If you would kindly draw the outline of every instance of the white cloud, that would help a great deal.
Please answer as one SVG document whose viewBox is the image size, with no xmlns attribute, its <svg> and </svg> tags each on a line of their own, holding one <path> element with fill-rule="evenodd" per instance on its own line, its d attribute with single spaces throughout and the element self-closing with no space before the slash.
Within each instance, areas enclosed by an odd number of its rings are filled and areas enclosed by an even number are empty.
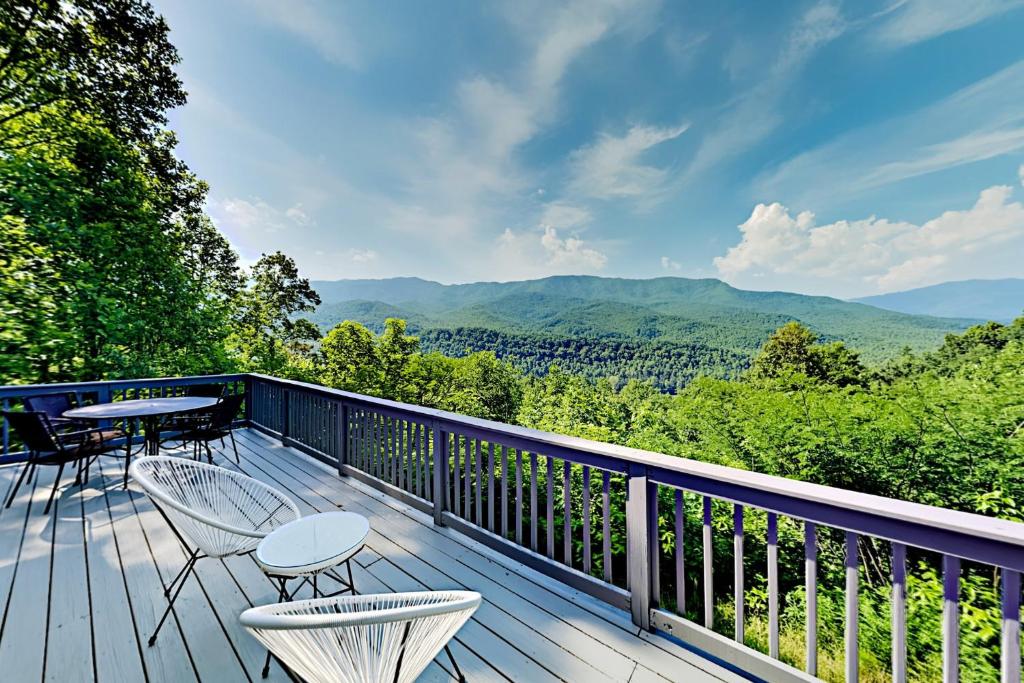
<svg viewBox="0 0 1024 683">
<path fill-rule="evenodd" d="M 592 219 L 590 212 L 583 208 L 562 202 L 552 202 L 543 207 L 537 228 L 520 231 L 507 229 L 498 237 L 495 248 L 489 250 L 492 256 L 489 265 L 491 276 L 510 279 L 547 276 L 557 274 L 591 273 L 601 271 L 609 261 L 605 252 L 580 237 L 579 233 Z"/>
<path fill-rule="evenodd" d="M 739 226 L 742 236 L 741 242 L 713 261 L 719 273 L 731 281 L 772 276 L 787 276 L 829 287 L 871 291 L 888 291 L 938 282 L 947 279 L 991 275 L 995 263 L 1007 263 L 1004 253 L 1009 243 L 1024 242 L 1024 205 L 1011 199 L 1013 190 L 1010 186 L 993 186 L 982 191 L 976 203 L 969 209 L 948 211 L 920 225 L 904 221 L 892 221 L 874 217 L 853 221 L 842 220 L 818 226 L 813 212 L 805 211 L 794 216 L 780 203 L 758 204 L 747 221 Z"/>
<path fill-rule="evenodd" d="M 675 261 L 671 259 L 667 256 L 662 256 L 660 260 L 661 266 L 663 270 L 672 271 L 680 271 L 682 267 L 680 263 Z"/>
<path fill-rule="evenodd" d="M 298 203 L 283 211 L 274 207 L 259 197 L 251 199 L 231 198 L 212 202 L 209 208 L 210 213 L 221 229 L 231 234 L 273 233 L 310 224 L 311 220 Z"/>
<path fill-rule="evenodd" d="M 308 225 L 312 221 L 300 203 L 288 208 L 285 212 L 285 216 L 298 225 Z"/>
<path fill-rule="evenodd" d="M 539 176 L 523 167 L 516 152 L 557 119 L 563 81 L 570 68 L 587 50 L 600 41 L 646 21 L 658 0 L 580 0 L 559 6 L 541 2 L 525 9 L 518 3 L 502 7 L 514 29 L 510 38 L 520 40 L 524 53 L 516 59 L 519 67 L 500 77 L 490 74 L 473 74 L 456 85 L 451 107 L 441 114 L 407 122 L 408 152 L 395 160 L 402 193 L 396 193 L 388 225 L 403 224 L 423 230 L 432 228 L 438 240 L 471 237 L 479 228 L 507 220 L 510 205 L 538 186 Z M 414 215 L 423 219 L 417 226 L 408 220 Z"/>
<path fill-rule="evenodd" d="M 1022 5 L 1021 0 L 971 0 L 967 3 L 960 0 L 903 0 L 896 3 L 887 12 L 875 35 L 879 41 L 890 46 L 899 47 L 919 42 L 971 26 Z"/>
<path fill-rule="evenodd" d="M 608 256 L 576 236 L 560 236 L 557 229 L 548 225 L 536 230 L 517 232 L 507 228 L 497 240 L 495 266 L 500 276 L 507 278 L 537 277 L 558 274 L 592 273 L 602 270 L 608 262 Z"/>
<path fill-rule="evenodd" d="M 1021 185 L 1024 187 L 1024 164 L 1023 164 L 1019 167 L 1018 171 L 1018 174 Z"/>
<path fill-rule="evenodd" d="M 584 241 L 576 237 L 570 237 L 560 238 L 556 229 L 550 226 L 544 226 L 541 243 L 548 256 L 548 264 L 557 268 L 563 266 L 588 270 L 601 270 L 606 264 L 608 259 L 605 254 L 586 245 Z"/>
<path fill-rule="evenodd" d="M 355 263 L 368 263 L 376 261 L 378 258 L 378 253 L 371 249 L 362 249 L 350 248 L 345 252 L 345 256 Z"/>
<path fill-rule="evenodd" d="M 676 139 L 688 128 L 688 123 L 673 127 L 660 127 L 637 125 L 630 128 L 625 135 L 619 137 L 604 133 L 592 144 L 576 150 L 571 156 L 572 177 L 569 190 L 581 195 L 602 199 L 654 199 L 665 190 L 668 170 L 641 163 L 645 152 L 665 142 Z"/>
<path fill-rule="evenodd" d="M 338 15 L 337 6 L 330 3 L 322 3 L 315 0 L 290 0 L 284 3 L 277 0 L 246 0 L 246 4 L 253 9 L 264 22 L 287 31 L 309 45 L 326 60 L 337 65 L 357 69 L 361 64 L 360 57 L 353 34 L 342 17 Z"/>
</svg>

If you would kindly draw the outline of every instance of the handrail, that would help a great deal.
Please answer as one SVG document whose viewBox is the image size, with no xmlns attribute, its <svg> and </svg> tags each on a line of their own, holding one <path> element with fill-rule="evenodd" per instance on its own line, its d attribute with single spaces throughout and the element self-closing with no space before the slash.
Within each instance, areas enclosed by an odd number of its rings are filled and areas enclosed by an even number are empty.
<svg viewBox="0 0 1024 683">
<path fill-rule="evenodd" d="M 253 378 L 331 398 L 340 399 L 352 405 L 384 409 L 401 415 L 436 421 L 443 427 L 455 428 L 463 434 L 467 430 L 524 442 L 546 453 L 554 450 L 599 456 L 586 464 L 625 473 L 631 464 L 647 467 L 650 479 L 700 492 L 728 482 L 733 488 L 728 495 L 718 496 L 731 502 L 761 505 L 769 494 L 798 499 L 814 505 L 831 507 L 861 515 L 886 518 L 909 524 L 972 537 L 979 537 L 1021 548 L 1022 558 L 1010 568 L 1024 570 L 1024 524 L 990 517 L 812 483 L 577 437 L 563 435 L 345 391 L 317 385 L 252 373 Z M 832 518 L 818 519 L 809 511 L 795 516 L 846 529 Z M 919 539 L 905 538 L 901 537 L 888 539 L 920 545 Z M 764 508 L 783 514 L 795 514 L 794 509 L 780 509 Z M 929 548 L 949 552 L 970 550 L 963 548 Z M 989 559 L 964 557 L 990 563 Z M 743 493 L 757 494 L 756 499 Z"/>
<path fill-rule="evenodd" d="M 15 398 L 59 392 L 90 392 L 105 388 L 116 389 L 124 389 L 147 388 L 153 386 L 181 386 L 214 382 L 244 381 L 249 375 L 245 373 L 234 373 L 230 374 L 202 375 L 175 377 L 104 380 L 62 383 L 11 385 L 0 386 L 0 399 Z"/>
</svg>

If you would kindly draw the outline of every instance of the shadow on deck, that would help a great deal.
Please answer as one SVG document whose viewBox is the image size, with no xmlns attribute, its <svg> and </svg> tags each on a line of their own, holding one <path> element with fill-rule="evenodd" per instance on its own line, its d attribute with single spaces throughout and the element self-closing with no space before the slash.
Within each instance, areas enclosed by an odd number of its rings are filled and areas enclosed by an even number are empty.
<svg viewBox="0 0 1024 683">
<path fill-rule="evenodd" d="M 259 681 L 264 651 L 238 624 L 238 615 L 247 607 L 276 601 L 276 591 L 250 556 L 201 561 L 177 602 L 175 615 L 152 649 L 145 644 L 164 605 L 162 590 L 187 557 L 171 531 L 138 486 L 121 489 L 121 461 L 105 458 L 83 490 L 73 486 L 68 474 L 49 517 L 41 514 L 56 470 L 43 467 L 33 485 L 24 485 L 10 509 L 0 509 L 0 677 L 5 681 L 247 681 Z M 513 561 L 452 530 L 434 526 L 430 517 L 349 478 L 342 478 L 322 464 L 255 431 L 238 430 L 241 465 L 235 465 L 228 450 L 217 450 L 216 461 L 287 492 L 305 514 L 341 508 L 368 516 L 372 529 L 366 548 L 356 556 L 353 568 L 357 591 L 367 593 L 436 589 L 470 589 L 482 593 L 485 602 L 451 645 L 469 681 L 703 681 L 743 679 L 660 636 L 640 631 L 629 615 Z M 430 666 L 420 680 L 451 680 L 444 657 Z M 16 466 L 0 467 L 0 489 L 6 497 L 17 472 Z M 290 679 L 275 663 L 269 680 Z"/>
</svg>

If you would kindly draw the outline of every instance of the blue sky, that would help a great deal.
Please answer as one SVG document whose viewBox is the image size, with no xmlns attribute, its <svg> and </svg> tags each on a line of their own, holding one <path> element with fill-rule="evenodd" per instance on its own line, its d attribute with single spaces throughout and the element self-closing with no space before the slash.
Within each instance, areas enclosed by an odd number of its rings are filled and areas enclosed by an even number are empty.
<svg viewBox="0 0 1024 683">
<path fill-rule="evenodd" d="M 209 212 L 247 262 L 278 248 L 294 256 L 305 275 L 320 279 L 413 275 L 446 282 L 520 279 L 567 272 L 632 277 L 718 277 L 741 287 L 856 296 L 972 277 L 1024 276 L 1024 8 L 1019 0 L 883 0 L 879 2 L 703 3 L 626 0 L 476 2 L 337 2 L 330 0 L 155 0 L 170 25 L 190 103 L 171 115 L 182 158 L 211 185 Z"/>
</svg>

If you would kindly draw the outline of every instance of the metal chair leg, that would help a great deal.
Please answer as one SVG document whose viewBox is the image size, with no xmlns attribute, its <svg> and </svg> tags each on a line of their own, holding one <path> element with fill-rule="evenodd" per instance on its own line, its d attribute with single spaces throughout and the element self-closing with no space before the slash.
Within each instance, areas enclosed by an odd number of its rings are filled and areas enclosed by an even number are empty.
<svg viewBox="0 0 1024 683">
<path fill-rule="evenodd" d="M 236 464 L 240 464 L 240 460 L 238 451 L 234 436 L 233 435 L 233 431 L 229 431 L 230 440 L 234 451 L 235 460 Z"/>
<path fill-rule="evenodd" d="M 194 562 L 201 558 L 199 556 L 200 551 L 197 549 L 192 551 L 186 563 L 174 578 L 166 587 L 164 591 L 165 599 L 170 595 L 172 589 L 182 577 L 188 569 L 190 565 L 190 562 Z"/>
<path fill-rule="evenodd" d="M 48 514 L 57 490 L 59 486 L 64 467 L 64 464 L 60 464 L 52 489 L 43 513 L 44 515 Z"/>
<path fill-rule="evenodd" d="M 455 671 L 457 679 L 462 683 L 466 683 L 466 679 L 464 675 L 458 665 L 447 643 L 444 648 L 444 649 L 448 656 Z"/>
<path fill-rule="evenodd" d="M 280 579 L 278 588 L 279 590 L 278 602 L 284 602 L 288 600 L 287 585 L 287 579 Z M 261 677 L 265 679 L 269 676 L 269 672 L 271 660 L 274 656 L 268 648 L 265 660 L 264 666 L 261 673 Z M 282 662 L 282 667 L 284 666 Z"/>
<path fill-rule="evenodd" d="M 10 507 L 15 497 L 27 474 L 32 467 L 31 463 L 27 462 L 24 465 L 14 488 L 8 497 L 5 505 L 6 509 Z"/>
<path fill-rule="evenodd" d="M 169 601 L 167 606 L 154 632 L 148 641 L 149 647 L 153 646 L 162 627 L 173 608 L 173 606 L 190 573 L 196 562 L 198 551 L 189 558 L 186 564 L 183 577 L 182 577 Z"/>
</svg>

